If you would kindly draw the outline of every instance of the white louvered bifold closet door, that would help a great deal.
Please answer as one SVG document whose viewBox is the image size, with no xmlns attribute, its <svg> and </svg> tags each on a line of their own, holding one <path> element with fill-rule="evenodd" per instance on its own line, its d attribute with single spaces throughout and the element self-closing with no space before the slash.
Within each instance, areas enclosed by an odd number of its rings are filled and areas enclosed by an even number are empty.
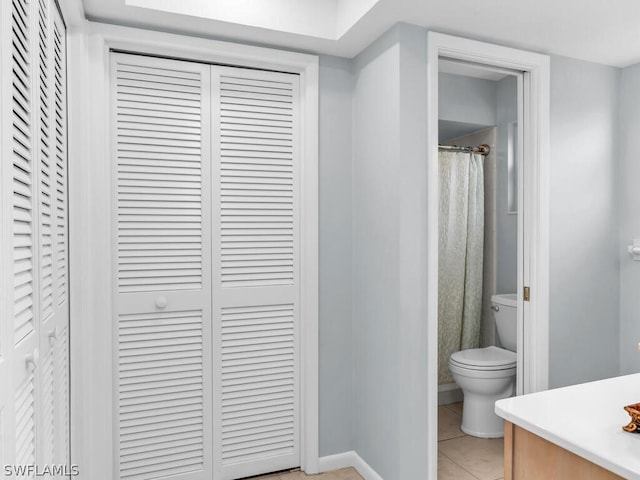
<svg viewBox="0 0 640 480">
<path fill-rule="evenodd" d="M 170 477 L 177 480 L 211 480 L 213 475 L 212 426 L 211 292 L 210 121 L 210 67 L 206 65 L 114 53 L 112 57 L 112 99 L 114 107 L 114 245 L 116 249 L 114 275 L 116 295 L 115 341 L 118 463 L 119 479 L 146 480 Z"/>
<path fill-rule="evenodd" d="M 118 466 L 120 479 L 151 480 L 168 476 L 186 480 L 226 480 L 299 466 L 299 232 L 298 76 L 292 75 L 112 53 L 112 75 L 114 151 L 114 283 L 116 304 L 115 339 Z"/>
<path fill-rule="evenodd" d="M 212 66 L 213 108 L 213 301 L 216 443 L 222 480 L 233 479 L 300 466 L 299 389 L 299 204 L 298 75 Z"/>
<path fill-rule="evenodd" d="M 2 120 L 2 165 L 0 169 L 3 232 L 0 345 L 0 392 L 0 451 L 2 464 L 20 468 L 37 465 L 40 473 L 69 464 L 68 300 L 66 110 L 65 26 L 53 0 L 9 0 L 0 5 L 2 44 L 0 64 Z M 35 478 L 33 469 L 12 473 L 19 478 Z"/>
</svg>

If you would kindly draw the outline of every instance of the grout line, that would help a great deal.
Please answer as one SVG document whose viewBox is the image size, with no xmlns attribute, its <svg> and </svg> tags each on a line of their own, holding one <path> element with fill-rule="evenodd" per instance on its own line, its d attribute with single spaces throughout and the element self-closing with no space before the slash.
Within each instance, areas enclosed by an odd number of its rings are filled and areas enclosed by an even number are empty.
<svg viewBox="0 0 640 480">
<path fill-rule="evenodd" d="M 460 434 L 456 436 L 442 439 L 438 439 L 438 443 L 456 439 L 464 437 L 468 435 L 463 432 L 460 432 Z"/>
<path fill-rule="evenodd" d="M 454 440 L 465 437 L 470 436 L 461 431 L 461 435 L 455 437 L 439 440 L 438 439 L 438 443 L 445 442 L 452 440 Z"/>
</svg>

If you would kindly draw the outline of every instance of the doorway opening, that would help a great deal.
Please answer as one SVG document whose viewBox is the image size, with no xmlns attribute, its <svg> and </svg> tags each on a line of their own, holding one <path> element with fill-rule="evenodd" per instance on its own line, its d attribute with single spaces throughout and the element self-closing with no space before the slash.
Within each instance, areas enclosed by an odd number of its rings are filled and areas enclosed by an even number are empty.
<svg viewBox="0 0 640 480">
<path fill-rule="evenodd" d="M 475 340 L 468 345 L 461 345 L 453 351 L 484 346 L 501 347 L 505 342 L 496 333 L 491 310 L 495 303 L 491 297 L 496 293 L 512 294 L 516 315 L 515 349 L 516 379 L 512 392 L 518 395 L 546 389 L 548 384 L 548 181 L 549 79 L 549 60 L 546 56 L 480 42 L 429 32 L 428 37 L 428 248 L 428 262 L 429 402 L 430 478 L 437 478 L 438 446 L 438 403 L 455 403 L 461 396 L 454 383 L 443 382 L 442 366 L 448 366 L 450 355 L 439 342 L 439 321 L 443 315 L 439 308 L 439 288 L 445 288 L 439 274 L 447 261 L 441 248 L 443 233 L 440 228 L 447 211 L 441 209 L 441 186 L 446 185 L 444 194 L 452 197 L 448 184 L 441 184 L 438 144 L 443 143 L 472 148 L 484 142 L 494 147 L 492 157 L 484 155 L 484 162 L 478 158 L 479 168 L 488 172 L 489 185 L 475 178 L 478 186 L 488 187 L 490 197 L 504 192 L 504 214 L 511 217 L 504 219 L 504 229 L 510 239 L 506 249 L 513 252 L 499 259 L 496 255 L 497 243 L 497 208 L 489 213 L 489 231 L 475 232 L 475 237 L 489 240 L 479 249 L 481 274 L 475 273 L 479 282 L 487 284 L 476 297 L 476 317 L 483 320 L 471 328 Z M 471 102 L 469 80 L 479 77 L 502 84 L 501 92 L 512 92 L 498 105 L 498 85 L 494 86 L 495 116 L 485 124 L 474 119 L 467 108 L 459 122 L 440 117 L 440 100 L 439 74 L 451 75 L 445 79 L 450 90 L 451 82 L 468 83 L 461 91 Z M 497 264 L 500 259 L 507 266 L 498 286 Z M 482 274 L 482 263 L 486 256 L 490 267 Z M 485 82 L 484 87 L 491 97 L 491 84 Z M 480 431 L 480 436 L 497 436 L 497 432 L 485 435 Z M 497 118 L 497 109 L 501 109 L 500 123 Z M 467 204 L 466 213 L 474 213 Z M 503 165 L 503 171 L 493 169 Z M 498 179 L 502 182 L 498 193 Z M 465 250 L 460 256 L 468 256 Z M 447 292 L 451 288 L 447 280 Z"/>
<path fill-rule="evenodd" d="M 492 411 L 495 400 L 515 395 L 518 378 L 517 373 L 517 282 L 522 250 L 521 217 L 518 210 L 519 184 L 518 173 L 523 171 L 518 152 L 519 106 L 523 83 L 523 73 L 483 67 L 439 57 L 438 171 L 439 175 L 438 374 L 438 426 L 439 480 L 449 480 L 470 473 L 478 477 L 489 476 L 496 478 L 503 477 L 503 421 Z M 483 462 L 468 461 L 476 455 L 483 458 Z"/>
</svg>

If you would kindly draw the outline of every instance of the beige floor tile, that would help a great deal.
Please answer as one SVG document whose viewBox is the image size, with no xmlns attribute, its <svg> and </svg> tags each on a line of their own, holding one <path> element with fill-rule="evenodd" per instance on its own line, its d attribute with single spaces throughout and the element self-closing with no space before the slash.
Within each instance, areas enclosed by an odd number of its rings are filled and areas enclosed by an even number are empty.
<svg viewBox="0 0 640 480">
<path fill-rule="evenodd" d="M 483 439 L 467 436 L 457 438 L 439 442 L 439 451 L 451 460 L 481 480 L 495 480 L 504 476 L 503 461 L 503 439 Z"/>
<path fill-rule="evenodd" d="M 249 477 L 249 480 L 279 480 L 279 476 L 280 474 L 275 473 L 271 473 L 269 474 L 263 475 L 255 477 Z"/>
<path fill-rule="evenodd" d="M 363 480 L 356 470 L 352 468 L 343 469 L 327 472 L 317 475 L 307 475 L 303 472 L 298 471 L 289 473 L 280 473 L 278 477 L 271 477 L 271 480 L 305 480 L 309 479 L 314 480 Z"/>
<path fill-rule="evenodd" d="M 462 416 L 463 404 L 463 402 L 459 402 L 451 404 L 445 405 L 443 406 L 446 407 L 446 408 Z"/>
<path fill-rule="evenodd" d="M 343 469 L 324 473 L 319 476 L 317 480 L 362 480 L 362 478 L 354 468 L 347 468 Z"/>
<path fill-rule="evenodd" d="M 438 441 L 446 440 L 466 435 L 460 430 L 461 421 L 462 419 L 461 415 L 450 409 L 445 406 L 440 406 L 438 409 Z"/>
<path fill-rule="evenodd" d="M 475 477 L 461 467 L 456 464 L 443 454 L 439 453 L 438 458 L 438 480 L 477 480 Z"/>
<path fill-rule="evenodd" d="M 296 471 L 298 472 L 293 472 L 285 474 L 281 474 L 278 478 L 278 480 L 303 480 L 309 478 L 314 478 L 310 476 L 307 476 L 304 472 Z"/>
</svg>

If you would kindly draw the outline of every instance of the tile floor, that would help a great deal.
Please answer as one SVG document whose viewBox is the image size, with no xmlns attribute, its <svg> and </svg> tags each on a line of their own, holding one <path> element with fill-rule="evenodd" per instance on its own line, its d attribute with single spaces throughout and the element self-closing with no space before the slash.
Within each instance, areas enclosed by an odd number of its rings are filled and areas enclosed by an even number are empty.
<svg viewBox="0 0 640 480">
<path fill-rule="evenodd" d="M 321 480 L 363 480 L 362 478 L 354 468 L 347 468 L 315 475 L 307 475 L 303 472 L 299 471 L 289 472 L 283 472 L 266 475 L 264 476 L 253 477 L 245 480 L 302 480 L 306 479 Z"/>
<path fill-rule="evenodd" d="M 453 404 L 440 406 L 438 410 L 438 480 L 501 480 L 503 476 L 503 439 L 482 439 L 466 435 L 460 429 L 462 414 L 462 403 Z"/>
</svg>

